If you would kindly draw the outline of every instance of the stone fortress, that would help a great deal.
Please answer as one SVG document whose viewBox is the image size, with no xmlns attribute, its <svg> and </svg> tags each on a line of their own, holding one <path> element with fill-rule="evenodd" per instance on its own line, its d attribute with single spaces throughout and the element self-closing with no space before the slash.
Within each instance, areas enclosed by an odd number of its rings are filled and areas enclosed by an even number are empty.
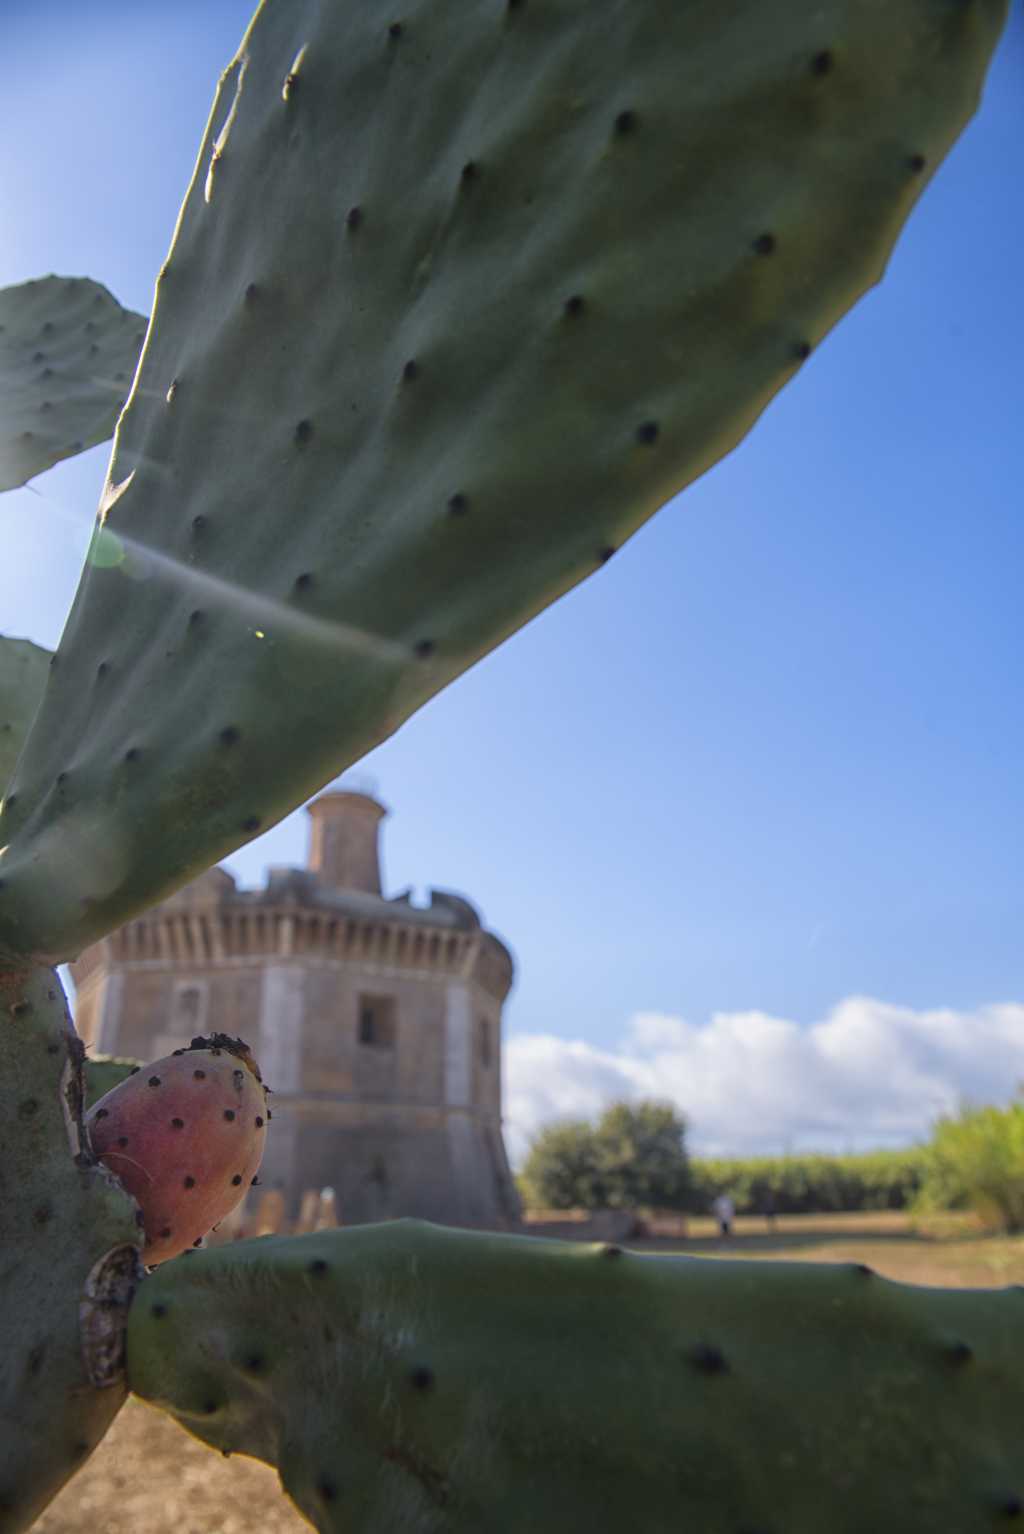
<svg viewBox="0 0 1024 1534">
<path fill-rule="evenodd" d="M 252 1047 L 272 1095 L 273 1123 L 259 1181 L 284 1195 L 286 1220 L 294 1220 L 306 1192 L 331 1186 L 343 1224 L 411 1215 L 451 1224 L 507 1228 L 518 1222 L 519 1206 L 501 1132 L 501 1010 L 514 976 L 512 956 L 463 897 L 431 889 L 429 907 L 414 906 L 408 891 L 389 898 L 382 895 L 378 834 L 386 808 L 364 793 L 331 790 L 312 802 L 308 868 L 274 867 L 263 890 L 239 890 L 228 872 L 216 867 L 88 950 L 71 967 L 77 993 L 76 1025 L 91 1051 L 154 1060 L 214 1030 L 241 1037 Z"/>
</svg>

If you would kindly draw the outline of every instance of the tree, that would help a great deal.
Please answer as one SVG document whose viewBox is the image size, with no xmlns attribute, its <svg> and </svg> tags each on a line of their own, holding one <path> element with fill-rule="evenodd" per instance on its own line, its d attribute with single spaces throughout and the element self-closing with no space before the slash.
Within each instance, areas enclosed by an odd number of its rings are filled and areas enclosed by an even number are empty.
<svg viewBox="0 0 1024 1534">
<path fill-rule="evenodd" d="M 522 1175 L 528 1203 L 535 1207 L 559 1209 L 574 1207 L 587 1208 L 684 1207 L 689 1186 L 689 1167 L 684 1145 L 686 1122 L 671 1103 L 647 1102 L 611 1104 L 594 1126 L 582 1120 L 561 1121 L 547 1126 L 534 1137 Z"/>
<path fill-rule="evenodd" d="M 566 1209 L 575 1207 L 594 1208 L 603 1206 L 604 1202 L 598 1181 L 597 1154 L 593 1127 L 584 1120 L 566 1120 L 549 1124 L 534 1137 L 522 1174 L 528 1204 L 537 1208 Z"/>
<path fill-rule="evenodd" d="M 598 1176 L 606 1207 L 618 1208 L 648 1207 L 680 1209 L 685 1207 L 689 1184 L 689 1165 L 684 1143 L 687 1122 L 671 1103 L 648 1100 L 633 1104 L 624 1102 L 613 1104 L 601 1115 L 595 1130 Z"/>
</svg>

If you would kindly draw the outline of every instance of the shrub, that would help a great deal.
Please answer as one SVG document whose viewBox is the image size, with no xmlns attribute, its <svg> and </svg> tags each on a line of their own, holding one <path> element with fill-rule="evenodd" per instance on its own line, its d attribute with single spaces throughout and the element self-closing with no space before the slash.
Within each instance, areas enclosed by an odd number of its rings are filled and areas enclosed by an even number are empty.
<svg viewBox="0 0 1024 1534">
<path fill-rule="evenodd" d="M 988 1223 L 1012 1232 L 1024 1231 L 1024 1101 L 1003 1109 L 995 1107 L 965 1108 L 957 1115 L 939 1119 L 926 1152 L 925 1172 L 918 1206 L 929 1209 L 972 1208 Z"/>
<path fill-rule="evenodd" d="M 815 1154 L 774 1157 L 700 1159 L 691 1161 L 691 1212 L 706 1212 L 712 1200 L 723 1191 L 729 1192 L 740 1214 L 759 1214 L 772 1205 L 776 1213 L 792 1214 L 861 1211 L 908 1208 L 915 1200 L 924 1178 L 925 1151 L 921 1148 L 842 1155 Z"/>
</svg>

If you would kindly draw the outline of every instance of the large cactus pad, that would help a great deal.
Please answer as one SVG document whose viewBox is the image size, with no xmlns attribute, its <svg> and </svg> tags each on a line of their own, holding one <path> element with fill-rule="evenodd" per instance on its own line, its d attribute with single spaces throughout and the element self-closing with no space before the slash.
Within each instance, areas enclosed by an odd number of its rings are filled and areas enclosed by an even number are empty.
<svg viewBox="0 0 1024 1534">
<path fill-rule="evenodd" d="M 294 1238 L 265 1238 L 170 1262 L 142 1284 L 129 1318 L 128 1366 L 130 1386 L 217 1449 L 246 1452 L 278 1466 L 285 1489 L 318 1528 L 338 1534 L 523 1534 L 523 1530 L 717 1534 L 822 1533 L 988 1534 L 1024 1509 L 1024 1293 L 916 1289 L 884 1280 L 863 1267 L 642 1257 L 607 1248 L 454 1231 L 405 1221 Z"/>
<path fill-rule="evenodd" d="M 74 951 L 285 814 L 514 629 L 604 562 L 657 507 L 733 447 L 831 326 L 878 276 L 919 191 L 976 105 L 986 64 L 1006 12 L 1005 0 L 685 0 L 410 0 L 396 11 L 390 1 L 265 0 L 222 83 L 158 291 L 154 321 L 117 439 L 93 550 L 40 715 L 0 821 L 0 946 L 56 957 Z"/>
<path fill-rule="evenodd" d="M 147 322 L 144 316 L 123 308 L 103 285 L 86 278 L 50 276 L 0 290 L 0 491 L 15 488 L 62 460 L 104 441 L 112 434 L 135 371 Z"/>
<path fill-rule="evenodd" d="M 41 700 L 48 671 L 50 653 L 32 642 L 0 635 L 0 799 L 13 771 L 26 734 Z"/>
<path fill-rule="evenodd" d="M 124 1400 L 123 1335 L 128 1302 L 141 1273 L 134 1203 L 92 1158 L 82 1128 L 81 1044 L 71 1026 L 57 976 L 51 971 L 0 972 L 0 1534 L 25 1530 L 94 1448 Z"/>
</svg>

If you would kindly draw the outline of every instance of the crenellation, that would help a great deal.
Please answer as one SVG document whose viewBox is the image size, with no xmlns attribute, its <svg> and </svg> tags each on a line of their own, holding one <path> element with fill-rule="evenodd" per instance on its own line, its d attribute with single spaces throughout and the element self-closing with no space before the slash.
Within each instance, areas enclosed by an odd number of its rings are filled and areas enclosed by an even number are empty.
<svg viewBox="0 0 1024 1534">
<path fill-rule="evenodd" d="M 371 887 L 379 861 L 375 839 L 384 808 L 360 795 L 331 795 L 327 816 L 311 806 L 313 824 L 329 825 L 331 838 L 320 837 L 320 856 L 330 855 L 331 881 L 318 869 L 273 868 L 263 890 L 239 890 L 224 869 L 212 870 L 84 955 L 73 966 L 81 1022 L 106 1051 L 151 1059 L 187 1044 L 194 1033 L 218 1030 L 242 1037 L 254 1047 L 273 1095 L 274 1125 L 260 1182 L 283 1199 L 292 1219 L 309 1188 L 334 1186 L 344 1222 L 402 1215 L 503 1227 L 517 1219 L 517 1201 L 501 1137 L 501 1009 L 513 977 L 512 957 L 463 896 L 431 889 L 429 907 L 414 905 L 409 891 L 389 900 Z M 336 881 L 354 856 L 361 884 L 347 888 Z"/>
</svg>

